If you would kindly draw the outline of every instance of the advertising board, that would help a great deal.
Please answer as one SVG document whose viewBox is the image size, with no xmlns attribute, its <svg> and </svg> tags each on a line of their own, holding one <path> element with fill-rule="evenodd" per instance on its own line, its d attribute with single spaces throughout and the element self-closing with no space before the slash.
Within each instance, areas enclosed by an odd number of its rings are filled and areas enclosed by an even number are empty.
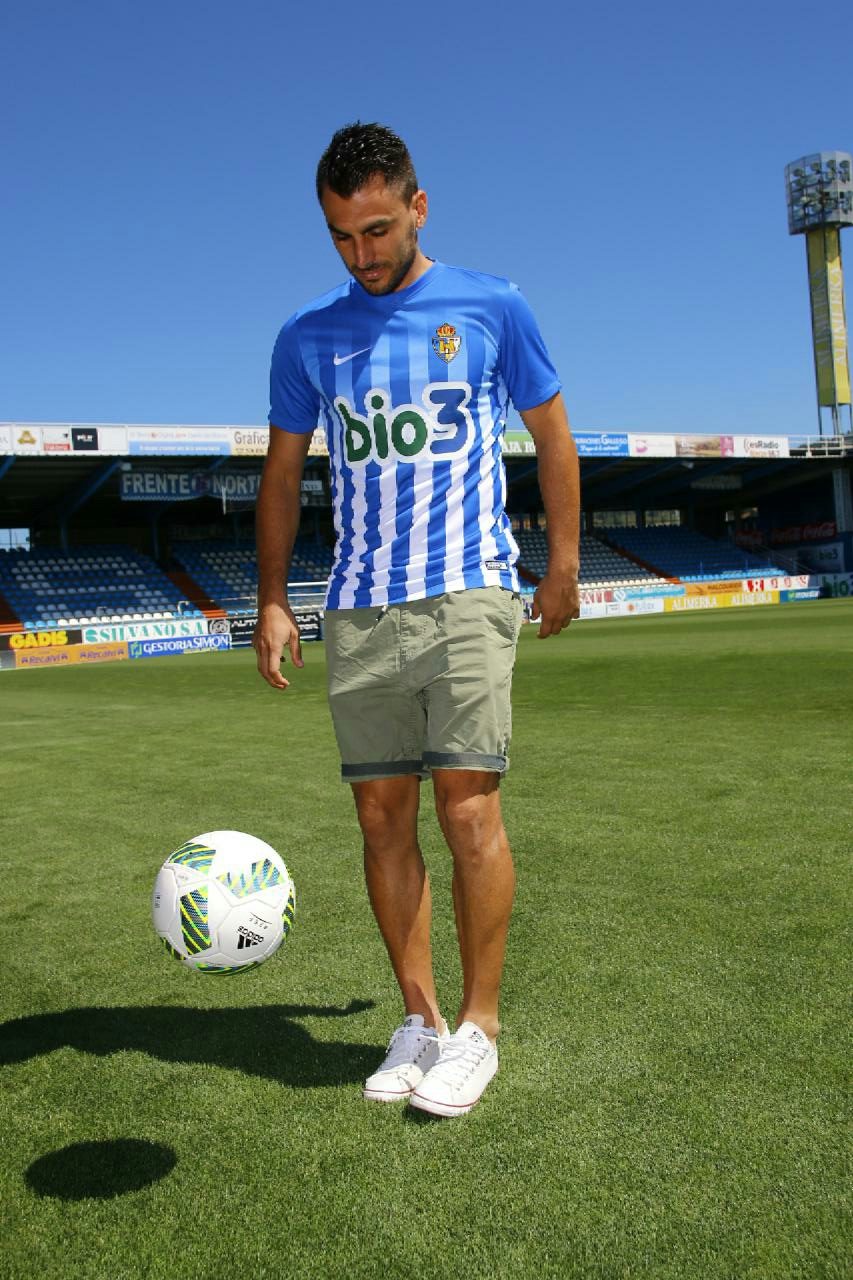
<svg viewBox="0 0 853 1280">
<path fill-rule="evenodd" d="M 261 428 L 232 428 L 229 433 L 230 439 L 230 451 L 232 456 L 265 456 L 268 450 L 269 434 L 269 427 Z"/>
<path fill-rule="evenodd" d="M 323 639 L 323 609 L 294 608 L 294 612 L 302 641 L 311 641 Z"/>
<path fill-rule="evenodd" d="M 0 650 L 9 650 L 16 651 L 63 647 L 67 645 L 80 643 L 83 637 L 81 629 L 61 629 L 57 628 L 34 631 L 24 631 L 0 635 Z"/>
<path fill-rule="evenodd" d="M 70 427 L 44 427 L 42 433 L 43 447 L 45 454 L 68 453 L 72 452 L 72 441 Z"/>
<path fill-rule="evenodd" d="M 156 639 L 208 634 L 209 627 L 208 618 L 181 618 L 177 619 L 121 624 L 99 624 L 83 628 L 83 640 L 88 643 L 145 639 Z"/>
<path fill-rule="evenodd" d="M 789 441 L 787 437 L 770 437 L 736 436 L 734 440 L 734 453 L 735 457 L 754 458 L 786 458 L 790 456 Z"/>
<path fill-rule="evenodd" d="M 231 440 L 228 428 L 211 426 L 127 426 L 127 451 L 132 456 L 154 456 L 229 455 L 231 451 Z"/>
<path fill-rule="evenodd" d="M 783 590 L 780 593 L 780 603 L 788 603 L 797 601 L 819 599 L 821 594 L 819 587 L 811 588 Z"/>
<path fill-rule="evenodd" d="M 715 595 L 738 592 L 748 589 L 746 580 L 735 579 L 731 580 L 712 580 L 696 582 L 689 582 L 685 584 L 683 593 L 689 596 L 700 595 Z"/>
<path fill-rule="evenodd" d="M 127 642 L 129 657 L 135 659 L 229 649 L 231 648 L 231 637 L 225 633 L 199 636 L 188 636 L 147 640 L 131 640 Z"/>
<path fill-rule="evenodd" d="M 629 456 L 629 439 L 627 433 L 598 433 L 574 432 L 573 435 L 579 456 L 616 456 L 625 457 Z"/>
<path fill-rule="evenodd" d="M 501 443 L 502 455 L 535 455 L 535 444 L 526 431 L 505 431 Z"/>
<path fill-rule="evenodd" d="M 34 426 L 29 426 L 22 424 L 14 424 L 12 434 L 12 452 L 21 455 L 37 454 L 41 452 L 42 446 L 41 429 Z"/>
<path fill-rule="evenodd" d="M 307 608 L 297 607 L 293 610 L 297 621 L 302 641 L 322 640 L 323 609 L 318 608 Z M 255 629 L 258 620 L 257 615 L 245 615 L 228 619 L 232 648 L 251 646 Z"/>
<path fill-rule="evenodd" d="M 582 601 L 580 607 L 580 620 L 607 617 L 608 604 L 604 601 L 590 602 L 586 602 Z M 532 619 L 527 620 L 532 621 Z"/>
<path fill-rule="evenodd" d="M 833 598 L 853 598 L 853 573 L 826 574 L 822 573 L 816 576 L 816 582 L 821 591 L 823 596 Z"/>
<path fill-rule="evenodd" d="M 779 590 L 774 590 L 748 592 L 730 592 L 665 598 L 663 611 L 677 613 L 710 609 L 775 604 L 779 604 Z"/>
<path fill-rule="evenodd" d="M 808 574 L 801 575 L 771 575 L 764 577 L 752 577 L 745 579 L 742 585 L 743 589 L 752 592 L 760 592 L 770 590 L 792 589 L 806 588 L 814 584 Z"/>
<path fill-rule="evenodd" d="M 648 597 L 629 600 L 619 602 L 622 616 L 628 616 L 664 612 L 664 596 L 649 596 Z"/>
<path fill-rule="evenodd" d="M 648 457 L 673 457 L 675 453 L 675 438 L 673 434 L 657 433 L 652 433 L 644 435 L 629 434 L 628 438 L 629 452 L 630 456 L 639 458 Z"/>
<path fill-rule="evenodd" d="M 844 541 L 835 542 L 814 544 L 799 547 L 796 554 L 798 559 L 815 572 L 820 573 L 843 573 L 847 568 Z"/>
<path fill-rule="evenodd" d="M 128 648 L 125 642 L 108 642 L 91 644 L 74 644 L 56 648 L 46 648 L 30 650 L 19 650 L 15 652 L 15 666 L 21 668 L 30 667 L 63 666 L 81 663 L 90 663 L 128 659 Z"/>
<path fill-rule="evenodd" d="M 308 457 L 321 456 L 328 456 L 328 447 L 326 437 L 325 429 L 318 426 L 314 431 L 312 435 L 308 450 Z"/>
<path fill-rule="evenodd" d="M 230 617 L 229 622 L 231 643 L 232 647 L 243 647 L 251 645 L 255 627 L 257 623 L 257 616 L 251 616 Z"/>
<path fill-rule="evenodd" d="M 652 585 L 629 587 L 631 588 L 619 587 L 613 588 L 613 598 L 621 600 L 639 600 L 649 596 L 660 597 L 672 595 L 686 595 L 686 587 L 682 584 L 659 582 Z"/>
</svg>

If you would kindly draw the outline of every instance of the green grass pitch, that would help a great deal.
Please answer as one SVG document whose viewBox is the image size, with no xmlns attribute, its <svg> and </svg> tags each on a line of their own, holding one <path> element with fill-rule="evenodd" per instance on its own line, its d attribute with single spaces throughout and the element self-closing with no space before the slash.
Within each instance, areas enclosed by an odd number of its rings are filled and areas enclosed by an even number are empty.
<svg viewBox="0 0 853 1280">
<path fill-rule="evenodd" d="M 525 628 L 516 669 L 513 762 L 502 795 L 520 879 L 506 972 L 500 1073 L 479 1107 L 463 1120 L 433 1121 L 360 1099 L 360 1080 L 378 1061 L 401 1009 L 361 882 L 360 849 L 348 788 L 341 785 L 325 700 L 322 646 L 308 646 L 289 693 L 278 696 L 257 678 L 252 651 L 0 674 L 4 970 L 0 991 L 0 1278 L 241 1277 L 664 1277 L 718 1280 L 848 1275 L 846 1049 L 843 1011 L 849 971 L 843 926 L 849 903 L 852 607 L 841 601 L 686 616 L 586 622 L 545 643 Z M 278 956 L 253 973 L 223 981 L 196 976 L 167 957 L 151 930 L 148 897 L 159 862 L 184 839 L 219 826 L 251 831 L 281 850 L 297 882 L 296 928 Z M 448 868 L 426 786 L 421 834 L 436 896 L 435 949 L 443 1007 L 452 1017 L 458 992 Z"/>
</svg>

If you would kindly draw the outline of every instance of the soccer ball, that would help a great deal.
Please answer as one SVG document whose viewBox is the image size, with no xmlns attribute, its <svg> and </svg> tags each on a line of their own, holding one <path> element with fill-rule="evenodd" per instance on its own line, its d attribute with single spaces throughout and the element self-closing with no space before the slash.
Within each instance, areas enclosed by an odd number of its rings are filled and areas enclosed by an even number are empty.
<svg viewBox="0 0 853 1280">
<path fill-rule="evenodd" d="M 237 974 L 257 966 L 274 954 L 292 928 L 295 908 L 295 888 L 282 858 L 266 842 L 242 832 L 225 830 L 203 833 L 186 842 L 169 855 L 157 874 L 152 897 L 153 926 L 170 954 L 198 972 L 219 975 Z"/>
</svg>

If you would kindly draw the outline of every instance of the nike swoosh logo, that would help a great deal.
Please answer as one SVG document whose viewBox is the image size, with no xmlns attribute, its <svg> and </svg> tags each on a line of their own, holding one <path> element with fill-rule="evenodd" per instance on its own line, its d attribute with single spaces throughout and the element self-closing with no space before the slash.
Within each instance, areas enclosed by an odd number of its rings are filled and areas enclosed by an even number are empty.
<svg viewBox="0 0 853 1280">
<path fill-rule="evenodd" d="M 350 361 L 359 355 L 367 352 L 371 350 L 371 346 L 344 356 L 339 356 L 336 352 L 333 357 L 333 364 L 336 366 L 346 363 Z"/>
</svg>

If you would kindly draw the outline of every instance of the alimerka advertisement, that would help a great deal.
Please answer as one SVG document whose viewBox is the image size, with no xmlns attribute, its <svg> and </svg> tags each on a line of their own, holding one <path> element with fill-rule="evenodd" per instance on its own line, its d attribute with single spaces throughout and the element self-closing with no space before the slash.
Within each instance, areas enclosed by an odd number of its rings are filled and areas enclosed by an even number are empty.
<svg viewBox="0 0 853 1280">
<path fill-rule="evenodd" d="M 680 613 L 710 609 L 777 604 L 781 601 L 779 590 L 750 592 L 724 593 L 666 598 L 664 604 L 665 612 Z"/>
</svg>

